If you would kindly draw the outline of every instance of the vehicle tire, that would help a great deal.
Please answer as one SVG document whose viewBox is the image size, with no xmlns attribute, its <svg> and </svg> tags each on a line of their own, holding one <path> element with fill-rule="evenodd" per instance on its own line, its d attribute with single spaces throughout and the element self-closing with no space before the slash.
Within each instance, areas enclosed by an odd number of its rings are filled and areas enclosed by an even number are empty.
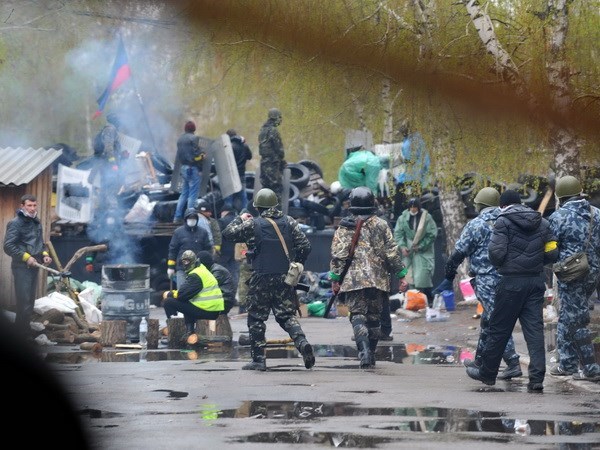
<svg viewBox="0 0 600 450">
<path fill-rule="evenodd" d="M 295 163 L 288 163 L 286 168 L 290 169 L 290 183 L 295 186 L 300 190 L 307 186 L 310 179 L 310 173 L 309 169 L 305 166 L 301 164 Z"/>
<path fill-rule="evenodd" d="M 474 172 L 470 172 L 465 174 L 459 184 L 460 194 L 463 199 L 468 196 L 471 195 L 475 187 L 477 174 Z"/>
<path fill-rule="evenodd" d="M 295 185 L 294 184 L 290 184 L 290 189 L 288 203 L 293 201 L 299 198 L 299 194 L 300 194 L 299 188 Z"/>
<path fill-rule="evenodd" d="M 255 172 L 253 171 L 246 171 L 245 173 L 245 177 L 246 191 L 248 199 L 251 200 L 253 197 L 254 188 L 255 180 Z"/>
<path fill-rule="evenodd" d="M 302 160 L 297 163 L 306 167 L 311 171 L 316 173 L 323 177 L 323 172 L 320 166 L 315 161 L 309 160 Z"/>
<path fill-rule="evenodd" d="M 151 152 L 151 160 L 154 167 L 156 169 L 160 172 L 167 175 L 172 175 L 173 171 L 173 166 L 162 156 Z"/>
<path fill-rule="evenodd" d="M 340 215 L 341 211 L 341 203 L 340 199 L 336 196 L 331 196 L 329 197 L 324 197 L 319 199 L 319 203 L 322 207 L 326 208 L 328 212 L 327 215 L 330 217 L 335 217 Z"/>
</svg>

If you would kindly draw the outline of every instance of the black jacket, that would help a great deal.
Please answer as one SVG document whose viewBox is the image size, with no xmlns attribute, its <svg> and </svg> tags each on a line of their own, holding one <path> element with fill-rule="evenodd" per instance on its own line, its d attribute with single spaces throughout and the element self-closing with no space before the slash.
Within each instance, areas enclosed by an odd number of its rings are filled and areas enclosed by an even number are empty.
<svg viewBox="0 0 600 450">
<path fill-rule="evenodd" d="M 224 311 L 220 312 L 223 314 L 227 314 L 231 309 L 235 303 L 236 288 L 234 285 L 232 276 L 229 270 L 222 266 L 216 263 L 214 263 L 209 269 L 210 271 L 217 280 L 218 284 L 223 296 L 225 305 Z"/>
<path fill-rule="evenodd" d="M 6 229 L 6 234 L 4 240 L 4 252 L 12 258 L 11 267 L 26 267 L 26 263 L 23 259 L 24 254 L 27 253 L 35 257 L 41 264 L 42 260 L 42 253 L 44 250 L 44 243 L 42 230 L 42 226 L 38 218 L 32 218 L 27 216 L 19 209 L 15 218 L 8 222 Z"/>
<path fill-rule="evenodd" d="M 176 159 L 180 161 L 181 165 L 195 166 L 201 169 L 202 165 L 202 161 L 197 159 L 202 151 L 199 145 L 199 137 L 192 133 L 184 133 L 179 138 L 177 142 L 177 150 Z"/>
<path fill-rule="evenodd" d="M 248 145 L 243 141 L 241 136 L 237 136 L 237 135 L 230 138 L 238 172 L 241 180 L 245 184 L 245 178 L 246 162 L 252 159 L 252 153 Z"/>
<path fill-rule="evenodd" d="M 489 259 L 501 275 L 525 276 L 530 275 L 540 275 L 543 271 L 545 265 L 555 262 L 558 256 L 558 247 L 551 244 L 556 241 L 549 227 L 549 222 L 542 217 L 540 213 L 524 205 L 511 205 L 503 210 L 496 221 L 489 246 Z"/>
<path fill-rule="evenodd" d="M 205 229 L 197 225 L 191 228 L 186 225 L 183 225 L 175 229 L 169 245 L 168 256 L 168 261 L 175 261 L 177 270 L 183 270 L 180 261 L 180 257 L 185 250 L 191 250 L 197 253 L 203 250 L 210 252 L 212 252 L 212 247 L 208 233 Z"/>
<path fill-rule="evenodd" d="M 220 253 L 217 262 L 224 263 L 230 262 L 234 260 L 235 246 L 235 242 L 231 241 L 227 239 L 223 238 L 222 240 Z M 218 219 L 218 221 L 221 232 L 235 219 L 236 215 L 234 212 L 228 212 L 228 214 Z"/>
</svg>

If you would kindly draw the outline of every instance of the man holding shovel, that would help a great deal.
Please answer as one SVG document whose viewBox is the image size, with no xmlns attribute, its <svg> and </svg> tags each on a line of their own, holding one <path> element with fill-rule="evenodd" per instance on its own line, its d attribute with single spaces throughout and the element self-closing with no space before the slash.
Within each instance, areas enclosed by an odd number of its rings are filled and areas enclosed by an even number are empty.
<svg viewBox="0 0 600 450">
<path fill-rule="evenodd" d="M 26 336 L 31 336 L 30 323 L 34 305 L 40 262 L 45 266 L 51 265 L 52 259 L 44 247 L 42 225 L 37 215 L 38 206 L 36 197 L 31 194 L 26 194 L 21 199 L 21 206 L 16 215 L 7 225 L 3 249 L 12 259 L 11 267 L 15 284 L 16 304 L 16 315 L 15 322 L 16 328 Z"/>
</svg>

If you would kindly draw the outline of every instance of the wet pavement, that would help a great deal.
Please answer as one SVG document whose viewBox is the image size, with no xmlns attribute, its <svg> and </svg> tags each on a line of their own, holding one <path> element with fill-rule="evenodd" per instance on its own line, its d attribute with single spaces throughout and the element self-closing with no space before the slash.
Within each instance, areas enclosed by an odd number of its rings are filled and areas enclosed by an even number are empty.
<svg viewBox="0 0 600 450">
<path fill-rule="evenodd" d="M 447 322 L 426 322 L 424 318 L 406 322 L 393 321 L 395 340 L 379 343 L 376 368 L 360 371 L 348 319 L 301 318 L 301 323 L 315 350 L 317 364 L 310 371 L 304 368 L 301 357 L 293 347 L 284 345 L 267 350 L 267 372 L 242 371 L 241 367 L 250 359 L 249 348 L 237 345 L 238 337 L 246 331 L 245 316 L 230 316 L 234 337 L 232 346 L 219 344 L 192 350 L 173 350 L 165 347 L 144 351 L 105 348 L 100 354 L 79 351 L 76 347 L 60 345 L 43 349 L 45 359 L 61 377 L 96 448 L 103 449 L 140 448 L 265 448 L 382 448 L 503 448 L 508 445 L 531 448 L 600 448 L 600 383 L 580 382 L 546 375 L 544 394 L 527 393 L 527 357 L 520 359 L 526 376 L 488 386 L 467 377 L 461 361 L 472 356 L 478 334 L 478 321 L 473 319 L 474 306 L 462 307 L 451 313 Z M 267 326 L 267 339 L 280 339 L 288 337 L 271 318 Z M 518 328 L 514 336 L 518 352 L 526 355 L 526 347 Z M 151 309 L 151 317 L 165 321 L 162 309 Z"/>
</svg>

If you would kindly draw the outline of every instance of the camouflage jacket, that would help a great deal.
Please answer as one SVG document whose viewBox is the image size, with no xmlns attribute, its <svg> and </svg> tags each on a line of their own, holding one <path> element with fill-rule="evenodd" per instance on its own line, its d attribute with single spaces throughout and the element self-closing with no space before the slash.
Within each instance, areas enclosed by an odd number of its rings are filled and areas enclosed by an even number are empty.
<svg viewBox="0 0 600 450">
<path fill-rule="evenodd" d="M 587 250 L 588 262 L 590 266 L 590 277 L 597 277 L 600 271 L 600 209 L 590 205 L 588 200 L 578 197 L 566 202 L 549 217 L 550 226 L 553 233 L 557 238 L 559 254 L 558 261 L 561 261 L 577 252 L 584 250 L 589 234 L 589 228 L 591 213 L 593 211 L 593 224 L 591 240 Z"/>
<path fill-rule="evenodd" d="M 495 267 L 491 264 L 488 254 L 488 248 L 492 233 L 495 221 L 500 213 L 500 208 L 496 207 L 488 207 L 480 211 L 479 215 L 467 223 L 455 245 L 455 251 L 461 254 L 460 261 L 457 261 L 459 265 L 465 257 L 469 257 L 469 263 L 470 267 L 469 272 L 472 275 L 480 275 L 485 274 L 499 276 Z"/>
<path fill-rule="evenodd" d="M 255 220 L 249 220 L 243 221 L 239 215 L 225 227 L 222 233 L 223 239 L 235 242 L 243 242 L 247 244 L 249 253 L 256 251 L 255 236 Z M 294 261 L 304 264 L 311 250 L 311 246 L 310 242 L 297 223 L 292 217 L 286 216 L 288 222 L 292 230 L 293 250 L 289 248 L 290 254 L 294 254 Z M 275 207 L 265 210 L 260 217 L 269 218 L 278 218 L 283 217 L 283 213 Z"/>
<path fill-rule="evenodd" d="M 258 138 L 259 144 L 259 154 L 263 161 L 279 161 L 284 159 L 285 154 L 281 137 L 277 127 L 269 120 L 261 127 Z"/>
<path fill-rule="evenodd" d="M 390 273 L 394 274 L 400 278 L 404 277 L 406 273 L 399 250 L 395 242 L 390 228 L 387 222 L 381 218 L 374 215 L 361 216 L 364 220 L 353 258 L 346 275 L 341 283 L 340 292 L 345 292 L 373 287 L 388 292 L 390 288 Z M 332 240 L 330 270 L 329 277 L 334 281 L 339 281 L 348 257 L 352 239 L 355 231 L 357 216 L 352 215 L 343 219 Z"/>
<path fill-rule="evenodd" d="M 120 159 L 120 145 L 118 131 L 115 125 L 111 123 L 107 123 L 103 129 L 101 138 L 104 145 L 104 158 L 108 161 L 112 161 Z"/>
</svg>

